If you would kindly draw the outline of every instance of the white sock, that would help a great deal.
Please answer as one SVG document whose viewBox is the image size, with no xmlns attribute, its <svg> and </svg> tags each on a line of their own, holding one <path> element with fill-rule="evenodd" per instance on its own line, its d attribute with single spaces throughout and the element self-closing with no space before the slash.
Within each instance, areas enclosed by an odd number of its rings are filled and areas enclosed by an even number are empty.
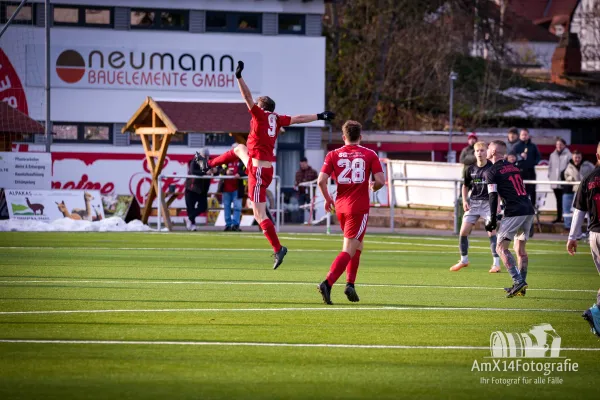
<svg viewBox="0 0 600 400">
<path fill-rule="evenodd" d="M 461 263 L 468 263 L 468 255 L 464 255 L 466 256 L 461 256 Z"/>
<path fill-rule="evenodd" d="M 493 257 L 493 265 L 496 266 L 500 266 L 500 258 L 498 257 Z"/>
</svg>

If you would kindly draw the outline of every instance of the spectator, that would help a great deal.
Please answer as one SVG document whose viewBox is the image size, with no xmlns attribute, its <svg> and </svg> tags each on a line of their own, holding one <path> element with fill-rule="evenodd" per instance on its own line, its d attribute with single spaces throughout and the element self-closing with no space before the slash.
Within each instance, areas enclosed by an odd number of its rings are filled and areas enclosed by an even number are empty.
<svg viewBox="0 0 600 400">
<path fill-rule="evenodd" d="M 507 161 L 510 163 L 515 164 L 517 161 L 517 157 L 515 152 L 514 151 L 507 153 Z"/>
<path fill-rule="evenodd" d="M 571 153 L 566 146 L 565 140 L 561 138 L 556 138 L 556 149 L 551 153 L 549 158 L 548 175 L 549 180 L 554 181 L 562 180 L 561 177 L 562 172 L 566 169 L 571 159 Z M 562 185 L 557 185 L 555 184 L 550 186 L 553 190 L 556 198 L 557 216 L 553 223 L 563 222 L 563 189 Z"/>
<path fill-rule="evenodd" d="M 572 151 L 572 158 L 569 162 L 566 168 L 561 175 L 561 180 L 569 182 L 578 182 L 584 179 L 595 167 L 590 161 L 583 161 L 582 154 L 577 150 Z M 571 211 L 574 195 L 577 191 L 579 185 L 563 185 L 563 207 L 564 225 L 565 229 L 570 230 L 572 220 Z M 579 236 L 581 236 L 581 232 L 579 232 Z"/>
<path fill-rule="evenodd" d="M 210 185 L 210 179 L 205 179 L 187 178 L 185 184 L 185 191 L 184 193 L 188 218 L 186 220 L 186 226 L 189 231 L 196 231 L 197 229 L 195 220 L 197 216 L 207 211 L 208 206 L 208 202 L 207 198 Z M 206 175 L 201 168 L 193 158 L 189 163 L 188 168 L 188 175 L 192 175 L 201 176 Z M 208 149 L 204 148 L 198 152 L 205 157 L 209 157 Z"/>
<path fill-rule="evenodd" d="M 512 127 L 508 130 L 507 137 L 507 143 L 506 141 L 507 149 L 507 157 L 512 152 L 513 152 L 515 147 L 519 141 L 519 133 L 517 128 L 516 127 Z"/>
<path fill-rule="evenodd" d="M 463 149 L 460 154 L 459 161 L 466 166 L 473 165 L 476 161 L 474 150 L 474 145 L 478 140 L 476 135 L 473 131 L 468 137 L 467 142 L 468 146 Z"/>
<path fill-rule="evenodd" d="M 512 151 L 516 153 L 517 157 L 518 166 L 521 171 L 521 176 L 523 180 L 535 180 L 536 178 L 535 166 L 539 163 L 541 156 L 538 148 L 531 140 L 528 129 L 524 128 L 520 131 L 519 140 L 514 146 Z M 526 184 L 525 187 L 528 195 L 535 209 L 537 209 L 536 184 Z"/>
<path fill-rule="evenodd" d="M 313 181 L 317 179 L 318 173 L 309 165 L 306 157 L 302 157 L 300 161 L 300 167 L 295 175 L 295 179 L 294 188 L 298 194 L 298 203 L 301 207 L 306 204 L 310 204 L 311 201 L 309 189 L 307 186 L 299 186 L 300 183 Z"/>
<path fill-rule="evenodd" d="M 222 201 L 224 209 L 225 225 L 226 223 L 225 231 L 234 231 L 241 232 L 240 225 L 242 205 L 242 200 L 245 191 L 244 180 L 242 179 L 224 179 L 222 182 Z M 245 167 L 242 161 L 238 160 L 227 165 L 222 165 L 222 174 L 239 178 L 246 176 Z M 233 217 L 232 219 L 231 210 L 233 204 Z"/>
</svg>

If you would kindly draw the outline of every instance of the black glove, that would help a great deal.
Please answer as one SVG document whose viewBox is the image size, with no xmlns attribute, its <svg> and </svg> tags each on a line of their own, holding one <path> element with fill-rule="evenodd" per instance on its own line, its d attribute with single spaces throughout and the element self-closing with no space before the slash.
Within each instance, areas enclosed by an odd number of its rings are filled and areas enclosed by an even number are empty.
<svg viewBox="0 0 600 400">
<path fill-rule="evenodd" d="M 490 219 L 486 219 L 485 224 L 484 226 L 486 231 L 491 232 L 497 228 L 497 222 L 495 214 L 494 216 L 489 218 Z"/>
<path fill-rule="evenodd" d="M 236 78 L 239 79 L 242 77 L 242 72 L 244 68 L 244 64 L 243 61 L 238 61 L 238 65 L 236 69 L 235 74 Z"/>
<path fill-rule="evenodd" d="M 330 121 L 334 119 L 335 117 L 335 113 L 328 111 L 324 111 L 324 112 L 317 114 L 317 119 L 320 120 Z"/>
</svg>

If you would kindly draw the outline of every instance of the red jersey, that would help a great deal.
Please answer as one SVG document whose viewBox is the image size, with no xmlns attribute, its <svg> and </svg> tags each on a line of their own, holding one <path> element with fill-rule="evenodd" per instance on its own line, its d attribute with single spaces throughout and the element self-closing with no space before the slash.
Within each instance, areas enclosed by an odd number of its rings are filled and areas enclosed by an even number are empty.
<svg viewBox="0 0 600 400">
<path fill-rule="evenodd" d="M 291 117 L 286 115 L 279 115 L 275 113 L 263 110 L 255 104 L 249 111 L 252 115 L 250 132 L 247 142 L 247 146 L 250 158 L 266 161 L 276 161 L 275 150 L 274 152 L 275 143 L 281 128 L 290 125 L 291 121 Z"/>
<path fill-rule="evenodd" d="M 369 180 L 370 176 L 383 171 L 378 156 L 374 151 L 359 145 L 346 145 L 336 150 L 329 152 L 326 157 L 321 172 L 325 173 L 334 178 L 337 182 L 336 213 L 345 213 L 352 214 L 367 213 L 370 207 L 369 190 Z"/>
<path fill-rule="evenodd" d="M 230 192 L 237 191 L 238 189 L 238 183 L 239 183 L 238 179 L 224 179 L 223 182 L 222 191 L 225 192 Z M 235 175 L 238 171 L 238 162 L 233 162 L 228 164 L 227 165 L 227 170 L 232 169 L 233 171 L 233 175 Z"/>
</svg>

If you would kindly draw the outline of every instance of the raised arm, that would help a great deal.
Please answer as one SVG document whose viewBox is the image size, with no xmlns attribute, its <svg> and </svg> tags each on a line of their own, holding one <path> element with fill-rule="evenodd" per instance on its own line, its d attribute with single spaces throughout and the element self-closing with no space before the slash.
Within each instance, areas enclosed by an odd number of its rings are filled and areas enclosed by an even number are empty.
<svg viewBox="0 0 600 400">
<path fill-rule="evenodd" d="M 254 103 L 251 92 L 247 85 L 242 77 L 242 72 L 244 68 L 244 64 L 242 61 L 238 61 L 238 65 L 235 74 L 237 79 L 240 92 L 243 98 L 247 105 L 248 109 L 252 109 L 255 103 Z"/>
<path fill-rule="evenodd" d="M 307 123 L 319 120 L 332 121 L 335 117 L 335 113 L 327 111 L 318 114 L 302 115 L 292 116 L 291 118 L 290 125 L 295 124 Z"/>
</svg>

